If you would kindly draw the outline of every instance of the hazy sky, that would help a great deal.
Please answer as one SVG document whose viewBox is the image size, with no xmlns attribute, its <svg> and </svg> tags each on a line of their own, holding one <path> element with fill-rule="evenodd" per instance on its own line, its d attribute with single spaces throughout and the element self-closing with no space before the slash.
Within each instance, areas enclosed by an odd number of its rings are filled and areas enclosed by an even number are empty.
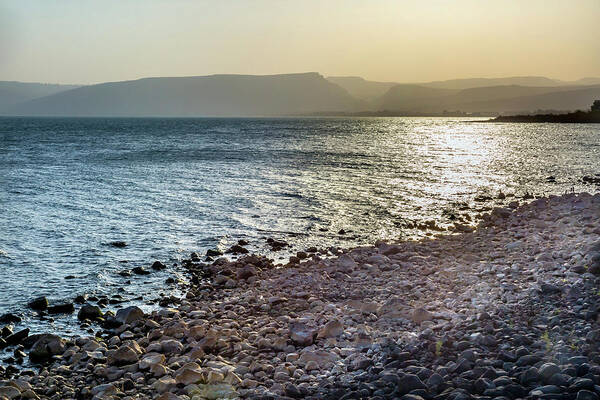
<svg viewBox="0 0 600 400">
<path fill-rule="evenodd" d="M 372 80 L 413 82 L 468 77 L 492 77 L 522 75 L 541 75 L 562 79 L 575 79 L 586 76 L 600 76 L 600 0 L 271 0 L 218 0 L 214 1 L 156 0 L 0 0 L 0 80 L 13 80 L 70 83 L 90 83 L 131 79 L 150 76 L 181 76 L 223 73 L 269 74 L 274 73 L 317 71 L 325 75 L 358 75 Z"/>
</svg>

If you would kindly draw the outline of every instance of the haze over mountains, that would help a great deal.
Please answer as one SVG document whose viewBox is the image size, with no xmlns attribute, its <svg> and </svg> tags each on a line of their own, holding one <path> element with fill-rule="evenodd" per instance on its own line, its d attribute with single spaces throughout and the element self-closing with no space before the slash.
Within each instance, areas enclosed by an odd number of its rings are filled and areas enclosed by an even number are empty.
<svg viewBox="0 0 600 400">
<path fill-rule="evenodd" d="M 560 81 L 542 77 L 475 78 L 409 84 L 367 81 L 359 77 L 324 77 L 317 73 L 271 75 L 213 75 L 207 76 L 150 78 L 85 86 L 53 85 L 12 82 L 0 82 L 0 115 L 43 116 L 124 116 L 145 117 L 242 116 L 272 116 L 349 113 L 386 110 L 401 113 L 442 113 L 447 110 L 451 111 L 497 113 L 534 112 L 538 110 L 569 111 L 588 108 L 594 99 L 600 99 L 600 78 L 585 78 L 571 82 Z"/>
</svg>

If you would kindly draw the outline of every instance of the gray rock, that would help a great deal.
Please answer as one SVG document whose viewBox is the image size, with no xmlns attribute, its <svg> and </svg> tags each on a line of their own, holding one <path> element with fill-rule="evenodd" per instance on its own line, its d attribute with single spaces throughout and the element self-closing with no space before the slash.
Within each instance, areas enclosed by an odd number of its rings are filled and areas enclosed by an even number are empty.
<svg viewBox="0 0 600 400">
<path fill-rule="evenodd" d="M 29 357 L 34 361 L 39 361 L 44 360 L 50 358 L 55 355 L 59 355 L 65 352 L 65 341 L 60 337 L 56 335 L 50 334 L 42 334 L 38 339 L 33 345 L 29 353 Z"/>
<path fill-rule="evenodd" d="M 411 374 L 407 374 L 399 378 L 399 390 L 402 394 L 406 394 L 414 390 L 423 389 L 427 389 L 426 385 L 425 385 L 417 375 Z"/>
<path fill-rule="evenodd" d="M 115 317 L 116 320 L 123 324 L 129 324 L 133 322 L 144 318 L 145 314 L 139 307 L 135 306 L 131 306 L 118 310 Z"/>
<path fill-rule="evenodd" d="M 598 400 L 599 396 L 595 393 L 591 391 L 587 390 L 581 390 L 577 392 L 577 395 L 576 400 Z"/>
<path fill-rule="evenodd" d="M 313 342 L 317 334 L 317 330 L 303 323 L 299 322 L 292 322 L 289 326 L 290 337 L 295 344 L 302 346 L 310 346 Z"/>
<path fill-rule="evenodd" d="M 555 374 L 560 373 L 560 369 L 556 364 L 552 363 L 544 363 L 546 364 L 541 365 L 539 369 L 539 374 L 541 379 L 544 383 L 548 383 L 550 379 Z"/>
</svg>

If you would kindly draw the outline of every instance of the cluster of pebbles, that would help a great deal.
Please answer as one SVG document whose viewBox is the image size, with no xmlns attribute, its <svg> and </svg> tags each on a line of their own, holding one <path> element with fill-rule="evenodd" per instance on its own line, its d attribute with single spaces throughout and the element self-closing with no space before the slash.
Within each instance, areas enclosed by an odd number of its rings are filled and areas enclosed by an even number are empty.
<svg viewBox="0 0 600 400">
<path fill-rule="evenodd" d="M 521 205 L 492 209 L 471 232 L 397 243 L 378 242 L 373 246 L 350 249 L 328 259 L 319 248 L 297 254 L 284 266 L 262 256 L 244 255 L 234 262 L 221 257 L 207 264 L 195 255 L 182 264 L 191 278 L 187 293 L 176 305 L 146 314 L 136 307 L 123 308 L 114 315 L 104 315 L 91 305 L 81 317 L 98 326 L 97 336 L 64 339 L 53 334 L 35 335 L 10 331 L 4 343 L 35 363 L 31 369 L 1 369 L 0 399 L 133 399 L 190 400 L 232 398 L 265 399 L 402 399 L 411 400 L 452 399 L 557 399 L 598 400 L 600 387 L 600 196 L 583 193 L 543 198 Z"/>
</svg>

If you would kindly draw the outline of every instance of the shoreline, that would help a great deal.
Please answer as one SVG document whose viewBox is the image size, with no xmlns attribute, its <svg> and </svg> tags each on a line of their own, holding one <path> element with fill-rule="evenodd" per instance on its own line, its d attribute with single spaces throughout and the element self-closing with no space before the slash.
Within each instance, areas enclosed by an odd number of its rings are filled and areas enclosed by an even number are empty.
<svg viewBox="0 0 600 400">
<path fill-rule="evenodd" d="M 217 398 L 393 398 L 407 395 L 425 398 L 469 398 L 476 395 L 513 398 L 559 393 L 583 399 L 597 399 L 600 370 L 595 327 L 600 305 L 596 273 L 600 273 L 600 194 L 579 193 L 538 199 L 514 209 L 498 207 L 480 221 L 475 231 L 395 243 L 382 243 L 345 250 L 332 258 L 322 259 L 313 253 L 298 254 L 294 264 L 277 269 L 267 258 L 250 254 L 232 262 L 221 258 L 208 265 L 193 257 L 182 264 L 191 278 L 186 296 L 173 308 L 163 308 L 146 316 L 135 306 L 106 317 L 102 329 L 97 320 L 92 325 L 99 333 L 99 338 L 78 337 L 67 341 L 54 335 L 10 339 L 38 359 L 55 358 L 36 375 L 25 370 L 0 385 L 0 397 L 125 399 L 158 398 L 162 400 Z M 96 309 L 86 308 L 92 321 L 99 317 Z"/>
</svg>

